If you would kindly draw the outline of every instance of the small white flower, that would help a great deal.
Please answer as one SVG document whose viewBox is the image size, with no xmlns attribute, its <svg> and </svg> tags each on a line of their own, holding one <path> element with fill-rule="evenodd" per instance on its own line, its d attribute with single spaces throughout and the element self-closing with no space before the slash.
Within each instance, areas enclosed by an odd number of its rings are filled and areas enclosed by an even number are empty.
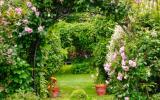
<svg viewBox="0 0 160 100">
<path fill-rule="evenodd" d="M 2 6 L 4 4 L 4 0 L 0 0 L 0 6 Z"/>
<path fill-rule="evenodd" d="M 105 81 L 108 86 L 109 82 L 109 81 L 107 80 Z"/>
<path fill-rule="evenodd" d="M 128 75 L 126 75 L 125 74 L 124 79 L 127 79 L 128 77 Z"/>
<path fill-rule="evenodd" d="M 157 33 L 154 29 L 151 33 L 152 37 L 157 37 Z"/>
<path fill-rule="evenodd" d="M 122 69 L 127 72 L 128 70 L 129 72 L 129 67 L 127 66 L 122 66 Z"/>
<path fill-rule="evenodd" d="M 31 9 L 32 11 L 36 12 L 37 11 L 36 7 L 33 6 Z"/>
<path fill-rule="evenodd" d="M 38 32 L 42 32 L 44 30 L 44 26 L 39 26 L 38 28 Z"/>
<path fill-rule="evenodd" d="M 19 26 L 22 24 L 19 22 L 17 22 L 16 25 Z"/>
<path fill-rule="evenodd" d="M 40 12 L 36 11 L 35 14 L 38 18 L 40 14 Z"/>
<path fill-rule="evenodd" d="M 21 21 L 25 24 L 28 24 L 30 22 L 26 19 L 25 19 Z"/>
<path fill-rule="evenodd" d="M 129 97 L 125 97 L 124 100 L 130 100 Z"/>
<path fill-rule="evenodd" d="M 49 17 L 52 15 L 48 14 L 48 18 Z"/>
</svg>

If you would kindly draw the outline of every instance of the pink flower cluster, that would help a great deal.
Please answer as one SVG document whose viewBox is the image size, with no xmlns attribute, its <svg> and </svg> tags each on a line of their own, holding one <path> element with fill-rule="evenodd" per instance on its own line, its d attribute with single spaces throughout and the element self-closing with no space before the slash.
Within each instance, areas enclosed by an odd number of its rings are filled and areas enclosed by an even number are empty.
<svg viewBox="0 0 160 100">
<path fill-rule="evenodd" d="M 22 13 L 22 9 L 20 8 L 15 8 L 15 12 L 19 15 L 23 14 Z"/>
<path fill-rule="evenodd" d="M 35 6 L 33 6 L 31 2 L 27 2 L 26 4 L 28 8 L 29 8 L 34 12 L 37 17 L 41 14 L 40 13 Z"/>
<path fill-rule="evenodd" d="M 27 27 L 25 27 L 25 32 L 30 33 L 34 32 L 33 31 L 31 28 Z"/>
<path fill-rule="evenodd" d="M 128 67 L 126 63 L 127 62 L 127 58 L 125 54 L 125 48 L 126 47 L 122 46 L 119 51 L 122 58 L 121 65 L 123 70 L 127 72 L 129 71 L 129 66 L 134 68 L 137 66 L 136 62 L 132 60 L 129 60 L 129 65 Z M 117 78 L 117 79 L 121 81 L 123 78 L 123 74 L 119 72 Z"/>
<path fill-rule="evenodd" d="M 110 70 L 111 64 L 104 64 L 104 68 L 106 72 L 109 72 Z"/>
<path fill-rule="evenodd" d="M 117 52 L 114 52 L 112 56 L 112 61 L 114 61 L 117 57 Z"/>
<path fill-rule="evenodd" d="M 129 65 L 132 67 L 136 67 L 137 65 L 135 61 L 131 60 L 129 60 Z"/>
<path fill-rule="evenodd" d="M 119 72 L 117 78 L 118 80 L 122 81 L 123 77 L 123 74 Z"/>
<path fill-rule="evenodd" d="M 125 71 L 129 71 L 129 67 L 127 66 L 126 65 L 127 56 L 126 56 L 125 52 L 125 48 L 126 47 L 122 46 L 119 51 L 122 58 L 122 69 Z"/>
<path fill-rule="evenodd" d="M 122 46 L 119 51 L 123 60 L 126 60 L 127 58 L 125 52 L 125 48 L 126 47 Z"/>
</svg>

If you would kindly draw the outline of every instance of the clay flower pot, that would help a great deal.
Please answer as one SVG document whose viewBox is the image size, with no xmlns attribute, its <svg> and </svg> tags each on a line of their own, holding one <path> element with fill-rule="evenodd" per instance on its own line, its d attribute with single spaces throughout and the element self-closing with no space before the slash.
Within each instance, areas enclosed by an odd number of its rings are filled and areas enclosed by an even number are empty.
<svg viewBox="0 0 160 100">
<path fill-rule="evenodd" d="M 94 87 L 96 87 L 96 91 L 97 95 L 102 96 L 106 94 L 106 88 L 107 88 L 106 84 L 99 84 Z"/>
<path fill-rule="evenodd" d="M 59 89 L 59 87 L 54 87 L 52 90 L 52 97 L 58 97 L 60 92 Z"/>
</svg>

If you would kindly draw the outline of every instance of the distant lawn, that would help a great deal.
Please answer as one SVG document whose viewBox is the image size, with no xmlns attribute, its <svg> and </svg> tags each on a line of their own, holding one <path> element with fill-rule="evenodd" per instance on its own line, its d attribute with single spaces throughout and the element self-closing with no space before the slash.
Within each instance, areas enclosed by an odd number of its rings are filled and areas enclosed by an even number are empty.
<svg viewBox="0 0 160 100">
<path fill-rule="evenodd" d="M 91 100 L 113 100 L 113 96 L 109 95 L 101 96 L 97 96 L 97 94 L 96 94 L 94 85 L 93 81 L 90 76 L 90 74 L 57 74 L 56 76 L 58 80 L 58 84 L 60 88 L 61 92 L 60 97 L 59 97 L 55 100 L 69 100 L 70 95 L 74 90 L 79 89 L 84 89 L 88 95 L 90 99 Z"/>
</svg>

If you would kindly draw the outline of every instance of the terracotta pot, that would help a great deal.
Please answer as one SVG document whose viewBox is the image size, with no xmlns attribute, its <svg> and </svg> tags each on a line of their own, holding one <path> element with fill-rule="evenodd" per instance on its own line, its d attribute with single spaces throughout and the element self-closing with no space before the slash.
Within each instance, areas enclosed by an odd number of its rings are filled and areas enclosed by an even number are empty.
<svg viewBox="0 0 160 100">
<path fill-rule="evenodd" d="M 106 94 L 106 90 L 107 86 L 104 84 L 99 84 L 94 87 L 96 87 L 96 91 L 97 95 L 101 96 Z"/>
<path fill-rule="evenodd" d="M 59 92 L 60 92 L 58 87 L 54 87 L 52 91 L 52 97 L 58 97 L 59 96 Z"/>
</svg>

